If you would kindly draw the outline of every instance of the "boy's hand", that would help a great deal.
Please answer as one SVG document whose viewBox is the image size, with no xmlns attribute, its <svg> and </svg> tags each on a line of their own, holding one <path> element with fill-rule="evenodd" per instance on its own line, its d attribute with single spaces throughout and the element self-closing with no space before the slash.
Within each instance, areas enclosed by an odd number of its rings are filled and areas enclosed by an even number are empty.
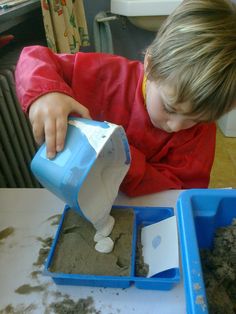
<svg viewBox="0 0 236 314">
<path fill-rule="evenodd" d="M 88 109 L 75 100 L 71 97 L 62 93 L 54 92 L 43 95 L 34 102 L 32 104 L 29 110 L 29 118 L 32 125 L 33 133 L 35 140 L 38 144 L 42 144 L 45 139 L 47 150 L 47 158 L 53 158 L 57 152 L 63 151 L 67 128 L 67 123 L 68 115 L 73 112 L 79 114 L 81 117 L 91 119 Z"/>
</svg>

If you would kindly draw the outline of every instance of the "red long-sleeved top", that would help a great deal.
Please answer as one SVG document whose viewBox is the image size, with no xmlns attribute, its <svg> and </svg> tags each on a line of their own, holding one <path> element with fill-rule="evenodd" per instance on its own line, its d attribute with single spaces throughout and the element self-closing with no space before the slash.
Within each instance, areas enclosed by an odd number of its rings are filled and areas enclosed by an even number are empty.
<svg viewBox="0 0 236 314">
<path fill-rule="evenodd" d="M 137 196 L 170 189 L 204 188 L 208 187 L 210 172 L 214 157 L 216 128 L 214 123 L 196 125 L 192 128 L 173 133 L 168 133 L 153 126 L 147 113 L 142 92 L 143 70 L 143 64 L 137 61 L 130 61 L 120 56 L 96 53 L 58 54 L 54 54 L 48 48 L 39 46 L 33 46 L 24 48 L 19 59 L 15 72 L 17 95 L 24 111 L 26 111 L 32 102 L 42 95 L 49 92 L 61 92 L 71 96 L 89 109 L 91 116 L 94 120 L 107 121 L 123 126 L 126 132 L 130 146 L 132 159 L 130 168 L 121 186 L 121 190 L 130 196 Z"/>
</svg>

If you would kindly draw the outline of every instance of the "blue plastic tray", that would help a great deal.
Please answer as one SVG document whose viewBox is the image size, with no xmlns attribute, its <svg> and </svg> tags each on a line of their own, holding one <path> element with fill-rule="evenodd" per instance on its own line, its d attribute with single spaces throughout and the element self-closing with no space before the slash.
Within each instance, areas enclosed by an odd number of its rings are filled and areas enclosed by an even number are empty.
<svg viewBox="0 0 236 314">
<path fill-rule="evenodd" d="M 46 262 L 44 271 L 44 275 L 51 276 L 56 284 L 69 285 L 92 286 L 122 288 L 126 288 L 133 284 L 138 288 L 142 289 L 159 290 L 169 290 L 175 286 L 180 280 L 180 275 L 179 268 L 174 268 L 158 274 L 150 278 L 142 277 L 135 276 L 135 261 L 136 247 L 137 231 L 139 226 L 147 225 L 155 223 L 167 218 L 173 216 L 173 209 L 168 207 L 133 207 L 135 219 L 134 220 L 132 246 L 131 269 L 131 276 L 105 276 L 77 274 L 56 273 L 49 270 L 51 265 L 57 244 L 66 212 L 70 208 L 66 206 L 61 219 L 58 229 Z M 124 210 L 132 207 L 128 206 L 113 206 L 112 210 Z"/>
<path fill-rule="evenodd" d="M 236 190 L 226 190 L 214 189 L 210 190 L 200 189 L 194 189 L 183 192 L 179 197 L 177 204 L 177 211 L 179 235 L 181 248 L 183 275 L 186 298 L 187 313 L 195 314 L 208 313 L 206 295 L 199 251 L 199 249 L 212 247 L 215 232 L 217 228 L 229 225 L 232 223 L 232 219 L 236 217 Z"/>
</svg>

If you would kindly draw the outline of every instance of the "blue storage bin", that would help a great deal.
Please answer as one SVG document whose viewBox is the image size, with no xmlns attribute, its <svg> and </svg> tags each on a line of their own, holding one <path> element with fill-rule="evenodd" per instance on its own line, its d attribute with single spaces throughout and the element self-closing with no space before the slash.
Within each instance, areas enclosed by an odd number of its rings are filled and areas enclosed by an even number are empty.
<svg viewBox="0 0 236 314">
<path fill-rule="evenodd" d="M 50 276 L 56 284 L 67 285 L 93 286 L 102 287 L 126 288 L 133 284 L 138 288 L 142 289 L 159 290 L 169 290 L 175 286 L 180 280 L 180 275 L 179 268 L 174 268 L 158 274 L 156 276 L 149 278 L 136 276 L 135 271 L 135 265 L 136 247 L 138 227 L 142 225 L 144 226 L 158 222 L 169 217 L 173 216 L 173 208 L 165 207 L 133 207 L 134 213 L 134 221 L 133 230 L 132 247 L 131 268 L 131 272 L 130 276 L 108 276 L 76 274 L 71 274 L 51 272 L 50 268 L 59 238 L 66 212 L 70 207 L 66 206 L 63 213 L 57 232 L 45 264 L 44 275 Z M 112 210 L 124 210 L 127 208 L 132 208 L 129 206 L 113 206 Z"/>
<path fill-rule="evenodd" d="M 208 313 L 207 301 L 201 264 L 199 249 L 207 248 L 211 249 L 216 229 L 220 227 L 226 226 L 232 223 L 233 218 L 236 218 L 236 190 L 212 189 L 195 189 L 191 190 L 185 191 L 179 196 L 177 203 L 177 217 L 181 250 L 183 275 L 186 298 L 187 314 L 195 314 Z"/>
</svg>

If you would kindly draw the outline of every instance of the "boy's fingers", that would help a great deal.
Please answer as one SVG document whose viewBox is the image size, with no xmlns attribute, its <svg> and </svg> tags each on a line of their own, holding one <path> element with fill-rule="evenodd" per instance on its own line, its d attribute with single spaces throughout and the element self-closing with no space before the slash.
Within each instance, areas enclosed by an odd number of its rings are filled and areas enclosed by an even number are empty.
<svg viewBox="0 0 236 314">
<path fill-rule="evenodd" d="M 45 139 L 47 151 L 47 157 L 50 159 L 54 158 L 56 154 L 56 129 L 55 120 L 47 120 L 45 123 Z"/>
<path fill-rule="evenodd" d="M 32 125 L 32 129 L 34 138 L 37 144 L 40 145 L 43 143 L 44 139 L 44 128 L 43 124 L 38 122 L 34 122 Z"/>
<path fill-rule="evenodd" d="M 82 105 L 77 102 L 75 102 L 73 106 L 73 112 L 77 113 L 81 115 L 81 117 L 89 119 L 92 119 L 90 115 L 89 111 L 86 107 Z"/>
<path fill-rule="evenodd" d="M 67 118 L 66 116 L 64 117 L 60 117 L 60 119 L 57 119 L 56 124 L 56 151 L 59 152 L 63 150 L 64 146 L 65 139 L 67 130 Z"/>
</svg>

